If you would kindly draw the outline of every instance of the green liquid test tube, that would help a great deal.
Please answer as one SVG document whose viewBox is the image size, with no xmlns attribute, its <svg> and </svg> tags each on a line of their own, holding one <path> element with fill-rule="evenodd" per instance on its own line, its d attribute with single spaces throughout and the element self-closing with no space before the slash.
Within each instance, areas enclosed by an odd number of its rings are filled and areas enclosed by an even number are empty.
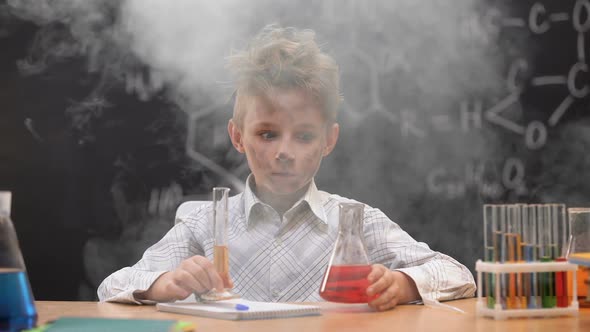
<svg viewBox="0 0 590 332">
<path fill-rule="evenodd" d="M 539 254 L 540 262 L 549 262 L 554 261 L 554 254 L 556 245 L 553 239 L 553 224 L 551 216 L 551 208 L 550 204 L 544 204 L 539 206 L 540 211 L 538 211 L 538 220 Z M 556 304 L 554 282 L 554 272 L 542 272 L 539 277 L 540 279 L 541 304 L 543 308 L 553 308 Z"/>
</svg>

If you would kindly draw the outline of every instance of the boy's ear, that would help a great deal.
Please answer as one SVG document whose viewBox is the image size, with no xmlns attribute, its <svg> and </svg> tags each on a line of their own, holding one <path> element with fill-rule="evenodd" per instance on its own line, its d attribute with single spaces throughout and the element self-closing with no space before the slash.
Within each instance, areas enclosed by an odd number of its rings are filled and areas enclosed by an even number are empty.
<svg viewBox="0 0 590 332">
<path fill-rule="evenodd" d="M 330 154 L 333 150 L 338 140 L 339 134 L 339 124 L 337 123 L 333 123 L 330 128 L 327 129 L 327 136 L 326 145 L 324 149 L 323 155 L 324 157 Z"/>
<path fill-rule="evenodd" d="M 241 153 L 244 153 L 244 147 L 242 141 L 242 136 L 241 131 L 238 127 L 231 118 L 228 123 L 228 132 L 232 143 L 236 150 Z"/>
</svg>

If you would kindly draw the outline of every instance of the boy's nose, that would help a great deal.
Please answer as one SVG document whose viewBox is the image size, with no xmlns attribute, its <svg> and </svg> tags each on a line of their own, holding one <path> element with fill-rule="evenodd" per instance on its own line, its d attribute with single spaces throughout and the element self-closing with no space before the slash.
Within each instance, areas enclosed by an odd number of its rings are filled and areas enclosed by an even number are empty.
<svg viewBox="0 0 590 332">
<path fill-rule="evenodd" d="M 281 152 L 278 152 L 276 156 L 276 160 L 280 162 L 288 162 L 292 160 L 294 158 L 285 153 Z"/>
<path fill-rule="evenodd" d="M 290 146 L 290 143 L 285 140 L 283 140 L 280 145 L 277 151 L 275 158 L 278 161 L 282 162 L 286 162 L 294 160 L 294 155 Z"/>
</svg>

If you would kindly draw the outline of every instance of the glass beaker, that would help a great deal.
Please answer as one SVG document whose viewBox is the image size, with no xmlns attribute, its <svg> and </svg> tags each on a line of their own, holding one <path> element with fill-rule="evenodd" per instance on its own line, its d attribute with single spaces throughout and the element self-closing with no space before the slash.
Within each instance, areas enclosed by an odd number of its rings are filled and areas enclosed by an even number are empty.
<svg viewBox="0 0 590 332">
<path fill-rule="evenodd" d="M 213 212 L 214 234 L 214 249 L 213 258 L 215 268 L 220 275 L 226 288 L 222 290 L 213 289 L 206 293 L 201 295 L 201 299 L 208 301 L 213 301 L 224 300 L 234 298 L 239 298 L 238 294 L 233 293 L 229 286 L 229 259 L 228 236 L 227 227 L 228 229 L 228 197 L 230 189 L 225 187 L 215 187 L 213 190 Z"/>
<path fill-rule="evenodd" d="M 569 262 L 580 265 L 590 266 L 590 208 L 568 208 L 568 212 L 570 224 L 570 237 L 566 255 Z"/>
<path fill-rule="evenodd" d="M 371 271 L 366 249 L 362 239 L 363 233 L 363 225 L 364 205 L 360 203 L 340 203 L 339 222 L 339 231 L 331 257 L 322 282 L 319 293 L 322 298 L 328 301 L 346 303 L 368 303 L 378 296 L 377 295 L 369 297 L 366 292 L 369 285 L 368 276 Z"/>
<path fill-rule="evenodd" d="M 31 328 L 35 326 L 37 318 L 37 313 L 34 304 L 34 300 L 26 273 L 24 262 L 22 257 L 17 238 L 10 216 L 11 192 L 0 191 L 0 331 L 18 331 Z"/>
<path fill-rule="evenodd" d="M 573 207 L 567 209 L 570 223 L 570 235 L 566 255 L 567 260 L 571 263 L 579 265 L 577 276 L 578 281 L 577 285 L 580 297 L 580 307 L 590 307 L 590 208 L 586 207 Z"/>
</svg>

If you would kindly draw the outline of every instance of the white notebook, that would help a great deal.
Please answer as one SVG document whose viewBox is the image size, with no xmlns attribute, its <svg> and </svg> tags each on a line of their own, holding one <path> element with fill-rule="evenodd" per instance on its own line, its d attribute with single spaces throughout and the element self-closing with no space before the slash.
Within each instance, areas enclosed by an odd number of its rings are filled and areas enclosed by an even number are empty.
<svg viewBox="0 0 590 332">
<path fill-rule="evenodd" d="M 231 320 L 267 319 L 317 315 L 321 315 L 320 306 L 281 303 L 277 303 L 250 301 L 242 299 L 233 299 L 229 300 L 208 303 L 194 302 L 157 303 L 157 310 L 176 313 Z"/>
</svg>

